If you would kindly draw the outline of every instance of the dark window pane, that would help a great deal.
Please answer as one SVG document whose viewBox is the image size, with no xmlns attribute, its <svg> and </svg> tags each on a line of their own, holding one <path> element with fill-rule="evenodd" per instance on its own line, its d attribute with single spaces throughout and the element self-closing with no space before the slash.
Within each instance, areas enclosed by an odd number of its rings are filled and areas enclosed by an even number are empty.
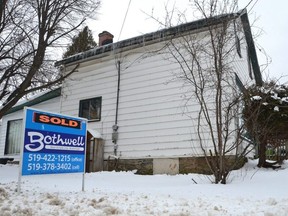
<svg viewBox="0 0 288 216">
<path fill-rule="evenodd" d="M 81 107 L 82 108 L 81 111 L 81 117 L 84 117 L 89 119 L 89 101 L 83 101 Z"/>
<path fill-rule="evenodd" d="M 90 119 L 97 119 L 99 118 L 97 110 L 97 101 L 95 100 L 91 100 L 90 105 Z"/>
<path fill-rule="evenodd" d="M 89 120 L 100 120 L 101 116 L 101 102 L 102 98 L 100 97 L 96 98 L 95 98 L 83 100 L 80 101 L 80 105 L 79 116 L 82 117 L 86 118 Z"/>
</svg>

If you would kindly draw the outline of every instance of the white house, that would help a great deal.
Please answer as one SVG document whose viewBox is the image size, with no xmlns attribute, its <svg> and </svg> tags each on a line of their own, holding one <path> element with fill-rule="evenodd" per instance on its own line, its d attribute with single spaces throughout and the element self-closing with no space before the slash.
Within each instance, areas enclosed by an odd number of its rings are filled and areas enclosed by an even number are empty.
<svg viewBox="0 0 288 216">
<path fill-rule="evenodd" d="M 205 40 L 209 26 L 220 26 L 224 22 L 229 22 L 231 26 L 231 31 L 236 39 L 233 53 L 230 57 L 234 77 L 228 77 L 233 85 L 232 94 L 236 87 L 242 89 L 253 82 L 261 86 L 262 80 L 246 10 L 240 13 L 229 14 L 196 21 L 133 38 L 113 43 L 113 35 L 105 31 L 99 35 L 99 47 L 93 49 L 62 60 L 55 64 L 62 67 L 63 73 L 67 72 L 78 66 L 77 71 L 63 82 L 58 111 L 68 115 L 85 117 L 89 120 L 88 127 L 101 133 L 104 144 L 104 153 L 105 169 L 137 170 L 141 174 L 164 173 L 183 173 L 197 170 L 197 166 L 204 161 L 199 156 L 199 142 L 194 122 L 200 106 L 192 102 L 187 109 L 185 97 L 189 87 L 176 77 L 181 69 L 179 64 L 168 53 L 169 49 L 167 44 L 172 40 L 181 40 L 183 36 L 191 35 Z M 0 146 L 0 157 L 7 156 L 7 126 L 10 115 L 14 118 L 18 114 L 14 112 L 5 116 L 2 120 Z"/>
<path fill-rule="evenodd" d="M 9 158 L 16 160 L 14 161 L 19 161 L 20 153 L 20 149 L 23 137 L 23 108 L 26 106 L 58 113 L 60 112 L 60 100 L 61 90 L 62 89 L 58 88 L 54 90 L 47 92 L 31 99 L 27 101 L 25 100 L 20 102 L 15 106 L 7 113 L 5 115 L 2 120 L 0 127 L 0 159 L 4 160 L 4 162 Z"/>
</svg>

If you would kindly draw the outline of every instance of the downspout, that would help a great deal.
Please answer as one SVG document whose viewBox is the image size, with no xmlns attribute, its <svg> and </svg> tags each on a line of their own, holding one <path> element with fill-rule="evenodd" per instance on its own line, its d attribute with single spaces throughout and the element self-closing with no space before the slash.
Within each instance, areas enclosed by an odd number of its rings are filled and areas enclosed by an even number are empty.
<svg viewBox="0 0 288 216">
<path fill-rule="evenodd" d="M 115 119 L 115 123 L 112 127 L 113 130 L 112 135 L 112 141 L 114 144 L 114 155 L 117 156 L 117 152 L 118 146 L 117 142 L 118 138 L 118 118 L 119 102 L 120 85 L 120 61 L 117 61 L 118 78 L 117 86 L 117 90 L 116 107 Z"/>
</svg>

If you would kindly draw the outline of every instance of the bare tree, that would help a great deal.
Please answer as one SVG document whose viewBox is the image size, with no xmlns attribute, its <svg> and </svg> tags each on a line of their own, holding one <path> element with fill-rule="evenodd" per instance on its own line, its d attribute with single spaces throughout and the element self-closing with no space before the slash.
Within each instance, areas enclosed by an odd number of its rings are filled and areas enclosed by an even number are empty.
<svg viewBox="0 0 288 216">
<path fill-rule="evenodd" d="M 178 80 L 182 81 L 184 86 L 188 89 L 185 94 L 186 106 L 185 114 L 191 117 L 195 131 L 198 137 L 197 144 L 200 148 L 198 151 L 195 147 L 198 156 L 204 156 L 210 171 L 214 177 L 212 182 L 226 184 L 229 173 L 243 162 L 246 156 L 251 150 L 251 143 L 247 142 L 243 142 L 243 136 L 244 126 L 240 122 L 240 118 L 242 106 L 240 88 L 245 88 L 244 85 L 239 88 L 236 84 L 236 80 L 239 79 L 235 65 L 235 60 L 241 56 L 241 43 L 244 43 L 244 35 L 240 17 L 242 11 L 238 11 L 238 4 L 236 0 L 232 1 L 228 0 L 218 1 L 190 0 L 193 12 L 197 15 L 197 19 L 202 18 L 202 22 L 206 29 L 199 31 L 195 30 L 188 34 L 186 31 L 179 37 L 173 37 L 167 45 L 166 54 L 167 58 L 178 63 L 180 68 L 179 72 L 175 74 Z M 163 22 L 158 23 L 167 25 L 171 26 L 170 17 Z M 198 115 L 192 114 L 191 109 L 198 109 Z M 171 11 L 166 14 L 171 15 Z M 178 36 L 181 31 L 179 28 Z"/>
<path fill-rule="evenodd" d="M 0 118 L 14 105 L 24 96 L 39 90 L 50 88 L 60 83 L 63 79 L 76 70 L 77 65 L 69 74 L 62 75 L 53 66 L 53 61 L 51 61 L 52 48 L 57 47 L 63 38 L 71 36 L 73 32 L 81 26 L 87 17 L 95 17 L 95 10 L 100 6 L 100 0 L 15 0 L 11 1 L 2 0 L 0 7 L 0 102 Z"/>
</svg>

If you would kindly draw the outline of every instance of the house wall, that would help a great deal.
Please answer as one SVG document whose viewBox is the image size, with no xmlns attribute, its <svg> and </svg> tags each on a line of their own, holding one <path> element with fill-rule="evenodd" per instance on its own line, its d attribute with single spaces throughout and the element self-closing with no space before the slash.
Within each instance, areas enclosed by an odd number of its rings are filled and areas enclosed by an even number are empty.
<svg viewBox="0 0 288 216">
<path fill-rule="evenodd" d="M 7 115 L 3 116 L 2 121 L 0 127 L 0 158 L 3 157 L 10 157 L 15 159 L 13 160 L 19 160 L 20 156 L 19 154 L 15 155 L 5 155 L 5 146 L 7 130 L 8 121 L 12 120 L 23 119 L 24 115 L 23 110 L 19 110 L 19 111 L 14 112 Z M 60 110 L 60 97 L 56 97 L 56 98 L 51 99 L 35 105 L 31 107 L 31 108 L 43 110 L 47 111 L 54 112 L 58 113 Z"/>
<path fill-rule="evenodd" d="M 138 49 L 135 53 L 120 59 L 121 63 L 121 72 L 119 108 L 118 116 L 119 136 L 117 153 L 122 158 L 137 158 L 177 156 L 182 155 L 192 155 L 191 146 L 191 133 L 190 129 L 191 123 L 190 119 L 186 116 L 182 115 L 183 111 L 182 106 L 183 101 L 179 92 L 182 86 L 181 83 L 170 82 L 172 78 L 171 74 L 177 65 L 165 63 L 161 56 L 141 56 L 144 50 Z M 100 131 L 105 141 L 105 151 L 104 156 L 107 160 L 108 156 L 114 154 L 114 145 L 111 140 L 112 132 L 112 127 L 115 123 L 116 102 L 117 88 L 117 70 L 114 58 L 105 60 L 94 65 L 79 68 L 79 72 L 73 75 L 70 80 L 65 82 L 65 86 L 63 89 L 64 96 L 62 101 L 61 112 L 70 115 L 78 115 L 79 105 L 79 101 L 83 99 L 102 96 L 102 111 L 101 122 L 90 122 L 88 127 Z"/>
<path fill-rule="evenodd" d="M 118 73 L 118 60 L 120 63 L 120 86 L 118 120 L 118 136 L 116 152 L 120 159 L 125 159 L 127 167 L 131 162 L 131 167 L 140 166 L 146 163 L 149 168 L 147 173 L 154 169 L 154 173 L 168 172 L 177 173 L 177 170 L 186 170 L 187 164 L 192 162 L 184 158 L 203 156 L 197 133 L 197 122 L 200 107 L 191 94 L 191 85 L 179 77 L 181 70 L 179 65 L 169 54 L 169 50 L 163 48 L 166 42 L 160 42 L 116 53 L 104 53 L 97 58 L 81 62 L 79 69 L 63 82 L 61 101 L 60 97 L 34 106 L 36 108 L 54 112 L 58 112 L 77 117 L 79 113 L 79 100 L 87 99 L 102 96 L 102 106 L 101 121 L 89 121 L 88 128 L 101 132 L 104 143 L 104 159 L 109 160 L 114 154 L 115 145 L 112 141 L 112 127 L 115 123 Z M 249 76 L 247 57 L 246 43 L 240 28 L 239 35 L 241 42 L 241 49 L 242 57 L 240 58 L 235 49 L 229 57 L 233 69 L 246 87 L 253 81 Z M 22 118 L 22 110 L 8 115 L 3 118 L 0 130 L 0 157 L 4 155 L 7 124 L 9 120 Z M 227 78 L 229 84 L 224 89 L 226 95 L 230 97 L 235 91 L 239 91 L 235 81 L 235 76 L 232 72 Z M 203 146 L 208 150 L 212 148 L 212 140 L 206 125 L 201 125 Z M 209 108 L 214 109 L 214 101 L 213 96 L 215 92 L 212 87 L 205 92 Z M 198 38 L 205 39 L 205 32 L 197 32 Z M 231 127 L 237 127 L 237 120 L 234 121 Z M 197 163 L 193 161 L 194 167 L 200 167 Z M 67 66 L 67 71 L 74 66 Z M 216 122 L 211 114 L 212 122 Z M 231 139 L 231 144 L 235 140 Z"/>
<path fill-rule="evenodd" d="M 77 73 L 74 73 L 64 84 L 62 90 L 63 97 L 61 103 L 61 112 L 68 115 L 78 115 L 79 109 L 79 100 L 102 96 L 102 113 L 100 122 L 89 122 L 89 128 L 100 131 L 105 142 L 104 157 L 107 160 L 109 156 L 114 155 L 114 145 L 112 142 L 112 127 L 115 123 L 117 84 L 117 61 L 120 61 L 120 75 L 121 73 L 118 119 L 118 127 L 117 155 L 122 159 L 157 158 L 174 158 L 196 156 L 201 155 L 197 133 L 197 129 L 191 125 L 196 122 L 199 110 L 199 105 L 190 99 L 189 110 L 186 105 L 187 100 L 185 98 L 187 91 L 189 91 L 189 86 L 183 85 L 183 82 L 176 77 L 180 69 L 179 64 L 171 60 L 165 55 L 153 54 L 154 51 L 164 47 L 166 43 L 158 43 L 153 45 L 149 45 L 121 53 L 121 55 L 113 53 L 105 57 L 81 63 Z M 249 79 L 247 74 L 248 69 L 246 55 L 246 46 L 240 46 L 243 50 L 242 58 L 238 57 L 235 50 L 233 57 L 235 62 L 236 70 L 240 69 L 239 76 L 244 80 Z M 208 135 L 205 141 L 207 149 L 211 148 L 211 141 Z M 235 83 L 233 74 L 231 83 Z M 211 107 L 213 107 L 213 100 L 210 100 Z M 208 133 L 204 127 L 203 134 Z M 228 92 L 233 92 L 233 89 L 229 89 Z"/>
<path fill-rule="evenodd" d="M 241 58 L 238 54 L 235 47 L 234 52 L 235 50 L 235 54 L 230 56 L 231 60 L 231 64 L 245 87 L 247 87 L 255 83 L 255 80 L 252 67 L 250 62 L 248 60 L 249 57 L 248 52 L 247 44 L 243 30 L 242 26 L 239 19 L 238 19 L 235 24 L 237 31 L 237 35 L 240 41 Z"/>
</svg>

